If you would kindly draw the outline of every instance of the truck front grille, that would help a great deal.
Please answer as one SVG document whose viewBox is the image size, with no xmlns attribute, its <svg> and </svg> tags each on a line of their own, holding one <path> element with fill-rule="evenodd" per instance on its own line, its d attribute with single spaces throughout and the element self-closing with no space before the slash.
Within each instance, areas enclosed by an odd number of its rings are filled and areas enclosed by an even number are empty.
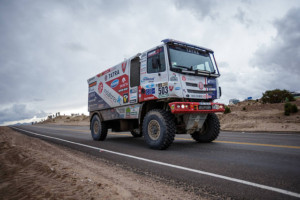
<svg viewBox="0 0 300 200">
<path fill-rule="evenodd" d="M 193 90 L 187 89 L 187 92 L 190 93 L 204 94 L 212 94 L 212 92 L 211 91 L 207 91 Z"/>
<path fill-rule="evenodd" d="M 186 82 L 186 86 L 194 87 L 198 87 L 198 84 L 196 83 L 192 83 Z"/>
</svg>

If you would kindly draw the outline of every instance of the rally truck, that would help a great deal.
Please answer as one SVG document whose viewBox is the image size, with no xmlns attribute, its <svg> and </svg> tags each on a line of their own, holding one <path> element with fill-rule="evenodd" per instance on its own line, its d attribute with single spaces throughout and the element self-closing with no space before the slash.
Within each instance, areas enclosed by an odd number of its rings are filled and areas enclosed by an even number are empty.
<svg viewBox="0 0 300 200">
<path fill-rule="evenodd" d="M 92 138 L 99 141 L 105 140 L 109 129 L 115 132 L 129 131 L 135 137 L 139 137 L 143 136 L 146 143 L 153 149 L 167 149 L 172 143 L 176 134 L 190 134 L 193 139 L 198 142 L 210 142 L 214 140 L 218 137 L 220 130 L 220 124 L 215 112 L 224 112 L 224 105 L 213 101 L 221 96 L 221 88 L 218 83 L 219 72 L 213 51 L 207 48 L 171 39 L 164 39 L 161 44 L 144 52 L 135 55 L 93 77 L 88 80 L 89 91 L 88 96 L 88 108 L 90 115 L 90 127 Z"/>
</svg>

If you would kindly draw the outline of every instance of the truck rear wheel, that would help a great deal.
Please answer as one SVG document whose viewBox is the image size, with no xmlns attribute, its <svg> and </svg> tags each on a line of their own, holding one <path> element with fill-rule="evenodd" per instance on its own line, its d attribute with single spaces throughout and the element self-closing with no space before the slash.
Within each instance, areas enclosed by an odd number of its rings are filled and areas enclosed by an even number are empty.
<svg viewBox="0 0 300 200">
<path fill-rule="evenodd" d="M 92 119 L 91 126 L 92 124 L 91 129 L 91 133 L 93 140 L 100 141 L 102 141 L 106 139 L 107 133 L 107 128 L 105 123 L 101 121 L 98 115 L 94 115 L 94 117 Z"/>
<path fill-rule="evenodd" d="M 220 130 L 220 124 L 218 118 L 215 113 L 212 113 L 208 114 L 206 119 L 204 123 L 202 128 L 198 131 L 194 132 L 191 136 L 195 141 L 200 142 L 206 143 L 211 142 L 217 138 L 219 134 Z"/>
<path fill-rule="evenodd" d="M 159 109 L 155 109 L 147 113 L 143 121 L 143 132 L 146 143 L 153 149 L 157 149 L 161 150 L 166 149 L 171 145 L 174 139 L 175 135 L 175 122 L 172 114 L 164 110 Z"/>
</svg>

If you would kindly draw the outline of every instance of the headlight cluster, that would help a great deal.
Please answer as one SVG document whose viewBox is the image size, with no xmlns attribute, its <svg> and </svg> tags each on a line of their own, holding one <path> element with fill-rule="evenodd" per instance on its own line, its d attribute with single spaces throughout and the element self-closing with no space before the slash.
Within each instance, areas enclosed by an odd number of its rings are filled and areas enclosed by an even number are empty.
<svg viewBox="0 0 300 200">
<path fill-rule="evenodd" d="M 218 110 L 219 109 L 223 109 L 225 107 L 222 105 L 214 104 L 212 108 Z"/>
</svg>

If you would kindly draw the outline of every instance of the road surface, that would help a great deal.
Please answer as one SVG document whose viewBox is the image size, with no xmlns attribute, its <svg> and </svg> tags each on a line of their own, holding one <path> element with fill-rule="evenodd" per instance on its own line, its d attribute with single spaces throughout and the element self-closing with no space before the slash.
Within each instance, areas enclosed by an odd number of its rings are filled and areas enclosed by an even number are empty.
<svg viewBox="0 0 300 200">
<path fill-rule="evenodd" d="M 151 174 L 168 183 L 178 185 L 201 195 L 205 194 L 207 198 L 218 199 L 300 199 L 300 134 L 294 133 L 255 133 L 233 132 L 221 132 L 217 140 L 210 144 L 197 143 L 192 140 L 189 135 L 177 135 L 173 144 L 166 150 L 162 151 L 149 149 L 142 138 L 133 138 L 128 132 L 116 133 L 109 132 L 106 140 L 101 142 L 93 141 L 88 127 L 82 126 L 35 125 L 33 126 L 17 126 L 12 128 L 24 134 L 36 137 L 75 149 L 91 155 L 100 157 L 119 164 L 123 167 L 147 175 Z"/>
</svg>

